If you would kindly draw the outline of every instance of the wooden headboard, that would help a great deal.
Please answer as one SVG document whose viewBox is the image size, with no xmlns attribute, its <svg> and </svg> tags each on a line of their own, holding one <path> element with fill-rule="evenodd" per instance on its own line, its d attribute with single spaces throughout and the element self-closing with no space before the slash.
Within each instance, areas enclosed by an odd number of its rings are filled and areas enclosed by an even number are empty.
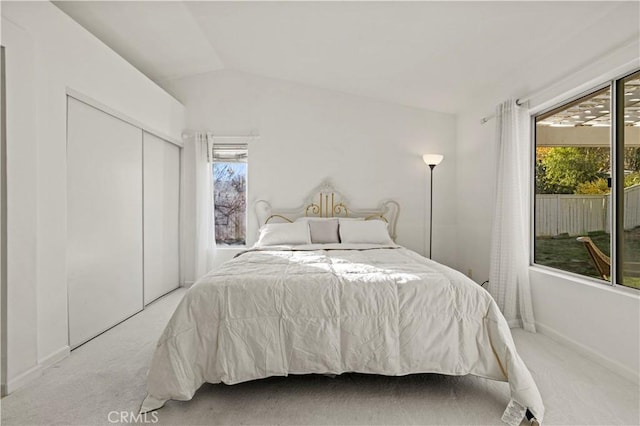
<svg viewBox="0 0 640 426">
<path fill-rule="evenodd" d="M 266 223 L 287 222 L 292 222 L 301 217 L 320 217 L 325 218 L 336 217 L 363 218 L 367 220 L 382 220 L 388 223 L 389 235 L 396 241 L 396 228 L 400 207 L 396 201 L 388 200 L 381 202 L 378 207 L 367 209 L 352 209 L 347 201 L 340 192 L 329 181 L 325 181 L 311 192 L 299 207 L 293 208 L 273 208 L 269 202 L 264 200 L 258 200 L 255 204 L 255 209 L 260 227 Z"/>
</svg>

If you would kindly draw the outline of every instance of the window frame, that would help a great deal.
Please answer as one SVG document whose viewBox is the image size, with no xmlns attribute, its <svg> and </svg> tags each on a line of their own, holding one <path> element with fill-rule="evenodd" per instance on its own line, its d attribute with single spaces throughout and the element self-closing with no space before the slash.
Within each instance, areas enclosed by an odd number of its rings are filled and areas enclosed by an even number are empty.
<svg viewBox="0 0 640 426">
<path fill-rule="evenodd" d="M 214 192 L 211 196 L 215 199 L 215 184 L 214 169 L 216 163 L 223 164 L 234 163 L 230 161 L 227 162 L 215 160 L 214 150 L 216 146 L 230 146 L 237 145 L 242 147 L 246 152 L 246 157 L 244 161 L 238 161 L 236 162 L 246 164 L 245 177 L 245 201 L 244 224 L 245 233 L 244 238 L 244 244 L 233 245 L 229 245 L 218 242 L 215 233 L 216 222 L 215 217 L 215 202 L 213 211 L 214 231 L 214 240 L 216 243 L 216 249 L 244 249 L 248 247 L 248 238 L 249 234 L 248 230 L 249 220 L 249 159 L 250 143 L 255 137 L 218 136 L 217 136 L 212 137 L 210 160 L 210 175 L 212 188 Z"/>
<path fill-rule="evenodd" d="M 625 79 L 640 72 L 640 68 L 634 68 L 608 78 L 599 84 L 594 84 L 587 88 L 571 95 L 560 99 L 549 106 L 531 113 L 530 118 L 530 174 L 530 256 L 529 265 L 556 273 L 617 289 L 623 289 L 631 291 L 640 291 L 640 289 L 618 283 L 624 267 L 624 246 L 624 151 L 625 147 L 624 132 L 617 129 L 624 128 L 624 96 L 619 96 L 624 90 Z M 610 103 L 611 124 L 609 137 L 610 143 L 611 187 L 611 215 L 612 221 L 610 235 L 611 281 L 607 281 L 600 278 L 581 274 L 541 264 L 535 262 L 536 230 L 536 209 L 537 205 L 536 188 L 536 167 L 537 129 L 536 122 L 538 118 L 606 88 L 609 88 L 611 94 Z"/>
</svg>

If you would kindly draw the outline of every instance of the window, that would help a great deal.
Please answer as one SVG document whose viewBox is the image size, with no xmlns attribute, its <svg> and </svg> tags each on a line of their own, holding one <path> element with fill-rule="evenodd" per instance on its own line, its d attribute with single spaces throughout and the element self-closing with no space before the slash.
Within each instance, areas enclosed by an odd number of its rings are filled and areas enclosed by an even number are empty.
<svg viewBox="0 0 640 426">
<path fill-rule="evenodd" d="M 246 242 L 246 234 L 247 212 L 246 208 L 247 190 L 247 167 L 248 149 L 246 144 L 219 144 L 213 143 L 213 161 L 212 174 L 214 193 L 214 212 L 216 244 L 220 246 L 244 246 Z"/>
<path fill-rule="evenodd" d="M 612 282 L 634 288 L 640 288 L 640 71 L 576 99 L 534 117 L 535 165 L 534 263 Z"/>
</svg>

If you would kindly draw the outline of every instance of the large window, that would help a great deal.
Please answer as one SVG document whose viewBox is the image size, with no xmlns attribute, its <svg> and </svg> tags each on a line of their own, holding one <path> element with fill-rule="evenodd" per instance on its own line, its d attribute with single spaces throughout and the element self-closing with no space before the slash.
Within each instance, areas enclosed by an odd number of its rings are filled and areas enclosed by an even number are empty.
<svg viewBox="0 0 640 426">
<path fill-rule="evenodd" d="M 246 232 L 247 212 L 246 208 L 247 176 L 247 166 L 248 150 L 246 144 L 213 144 L 213 161 L 212 174 L 214 193 L 215 236 L 217 246 L 242 246 L 246 244 Z"/>
<path fill-rule="evenodd" d="M 640 288 L 640 71 L 535 117 L 535 175 L 534 258 L 535 263 L 635 288 Z"/>
</svg>

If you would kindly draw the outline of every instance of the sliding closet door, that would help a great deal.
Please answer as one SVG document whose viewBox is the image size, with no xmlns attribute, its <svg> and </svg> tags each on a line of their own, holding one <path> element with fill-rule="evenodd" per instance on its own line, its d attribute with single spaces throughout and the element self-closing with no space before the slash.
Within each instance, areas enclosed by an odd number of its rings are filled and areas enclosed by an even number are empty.
<svg viewBox="0 0 640 426">
<path fill-rule="evenodd" d="M 142 130 L 70 97 L 68 101 L 67 184 L 68 222 L 67 266 L 69 313 L 69 340 L 72 348 L 86 341 L 139 311 L 143 308 Z"/>
<path fill-rule="evenodd" d="M 179 194 L 180 172 L 180 149 L 174 145 L 148 133 L 144 132 L 144 273 L 144 301 L 145 305 L 179 286 Z"/>
</svg>

